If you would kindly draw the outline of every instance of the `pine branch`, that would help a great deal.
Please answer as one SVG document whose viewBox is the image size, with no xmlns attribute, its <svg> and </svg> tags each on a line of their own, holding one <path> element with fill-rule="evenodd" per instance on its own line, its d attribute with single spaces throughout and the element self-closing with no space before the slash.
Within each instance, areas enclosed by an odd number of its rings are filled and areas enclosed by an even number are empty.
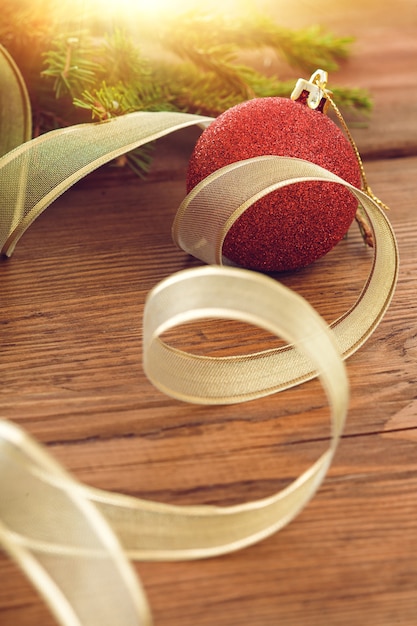
<svg viewBox="0 0 417 626">
<path fill-rule="evenodd" d="M 338 61 L 349 56 L 349 48 L 353 41 L 352 37 L 337 37 L 318 26 L 313 26 L 299 30 L 292 30 L 281 27 L 264 15 L 251 13 L 249 16 L 236 19 L 219 15 L 214 19 L 208 14 L 189 12 L 169 21 L 162 31 L 161 36 L 165 46 L 181 56 L 190 58 L 197 50 L 202 56 L 204 51 L 212 55 L 220 52 L 224 61 L 230 62 L 236 55 L 238 50 L 247 49 L 260 49 L 266 47 L 272 48 L 292 66 L 311 72 L 318 67 L 329 71 L 338 70 Z"/>
<path fill-rule="evenodd" d="M 174 77 L 172 73 L 172 68 L 159 69 L 159 75 L 165 82 L 166 88 L 169 93 L 169 105 L 176 110 L 191 112 L 202 115 L 217 116 L 225 110 L 237 104 L 246 98 L 242 97 L 242 89 L 237 91 L 230 88 L 230 84 L 224 74 L 220 75 L 213 72 L 207 72 L 203 73 L 191 64 L 184 63 L 177 66 Z M 251 98 L 255 95 L 248 85 L 245 89 L 251 93 Z"/>
<path fill-rule="evenodd" d="M 108 85 L 103 81 L 99 87 L 91 90 L 85 90 L 80 96 L 73 99 L 74 106 L 90 111 L 93 119 L 101 121 L 136 111 L 146 111 L 169 110 L 171 107 L 162 100 L 159 89 L 152 90 L 152 84 L 125 85 L 120 82 L 116 85 Z"/>
<path fill-rule="evenodd" d="M 152 71 L 149 61 L 145 59 L 137 44 L 134 43 L 131 36 L 126 30 L 116 28 L 112 33 L 106 34 L 101 58 L 102 68 L 102 80 L 106 80 L 110 84 L 122 83 L 125 84 L 140 84 L 150 76 Z"/>
<path fill-rule="evenodd" d="M 247 47 L 255 47 L 251 42 L 258 40 L 258 48 L 267 46 L 275 50 L 291 66 L 310 72 L 319 67 L 328 71 L 336 71 L 339 66 L 338 61 L 346 58 L 349 54 L 349 48 L 354 40 L 350 37 L 336 37 L 332 33 L 325 31 L 322 27 L 314 25 L 306 29 L 292 31 L 292 30 L 280 27 L 274 23 L 261 17 L 252 27 L 251 31 L 245 30 L 243 39 L 247 38 L 248 43 Z M 261 36 L 256 34 L 261 32 Z M 245 43 L 241 43 L 242 48 Z"/>
<path fill-rule="evenodd" d="M 53 87 L 57 100 L 67 94 L 75 97 L 79 94 L 88 86 L 96 84 L 96 76 L 100 69 L 100 64 L 92 59 L 98 53 L 95 46 L 86 32 L 66 35 L 61 35 L 52 42 L 52 49 L 44 54 L 46 68 L 42 71 L 41 76 L 54 79 L 53 83 Z"/>
<path fill-rule="evenodd" d="M 334 101 L 341 107 L 353 111 L 357 111 L 365 114 L 370 112 L 372 108 L 372 101 L 369 95 L 365 90 L 357 88 L 335 87 L 332 90 Z"/>
<path fill-rule="evenodd" d="M 217 76 L 228 88 L 230 92 L 238 95 L 240 100 L 252 98 L 256 95 L 245 80 L 239 68 L 231 61 L 233 58 L 230 46 L 223 45 L 207 49 L 189 48 L 178 42 L 175 46 L 173 43 L 170 49 L 181 57 L 189 61 L 200 71 Z"/>
<path fill-rule="evenodd" d="M 135 174 L 140 178 L 144 179 L 149 171 L 151 166 L 153 157 L 153 153 L 155 145 L 153 142 L 150 142 L 126 154 L 126 163 Z"/>
<path fill-rule="evenodd" d="M 107 35 L 104 29 L 110 27 L 98 12 L 86 16 L 85 0 L 75 0 L 72 23 L 59 0 L 2 0 L 2 18 L 0 22 L 0 41 L 14 56 L 27 82 L 33 109 L 35 134 L 91 119 L 102 120 L 134 111 L 176 110 L 215 116 L 244 100 L 255 97 L 276 96 L 289 96 L 294 85 L 275 76 L 267 76 L 240 61 L 241 52 L 269 48 L 290 65 L 301 69 L 304 75 L 320 67 L 328 71 L 336 69 L 339 61 L 348 55 L 352 39 L 348 37 L 338 38 L 317 26 L 292 32 L 254 9 L 228 18 L 208 10 L 181 14 L 173 19 L 166 18 L 152 25 L 139 18 L 135 24 L 121 14 L 117 14 L 118 25 L 114 24 Z M 333 92 L 339 105 L 358 111 L 369 111 L 371 101 L 364 91 L 340 87 Z M 150 153 L 142 149 L 123 159 L 139 174 L 149 167 Z M 79 19 L 80 10 L 86 20 Z"/>
</svg>

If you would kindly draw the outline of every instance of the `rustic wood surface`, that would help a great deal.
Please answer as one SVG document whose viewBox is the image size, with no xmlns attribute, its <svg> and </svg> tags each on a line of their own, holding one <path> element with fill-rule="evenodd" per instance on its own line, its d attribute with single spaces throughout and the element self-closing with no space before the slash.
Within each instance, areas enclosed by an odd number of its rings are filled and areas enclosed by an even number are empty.
<svg viewBox="0 0 417 626">
<path fill-rule="evenodd" d="M 197 131 L 182 132 L 158 143 L 153 170 L 147 182 L 140 182 L 126 171 L 104 170 L 84 180 L 53 205 L 26 233 L 12 259 L 0 264 L 2 302 L 1 311 L 0 416 L 21 424 L 82 480 L 92 485 L 171 503 L 235 503 L 273 493 L 314 460 L 327 445 L 329 434 L 328 413 L 320 385 L 315 381 L 276 396 L 238 406 L 204 408 L 175 402 L 154 389 L 141 370 L 141 323 L 145 295 L 160 280 L 174 271 L 199 264 L 174 247 L 169 233 L 173 216 L 184 194 L 184 173 Z M 352 399 L 346 429 L 330 473 L 314 499 L 290 526 L 259 544 L 230 556 L 189 563 L 136 563 L 158 626 L 235 626 L 239 624 L 303 626 L 415 626 L 417 619 L 417 316 L 415 277 L 417 271 L 415 195 L 417 191 L 417 6 L 415 1 L 365 2 L 315 3 L 287 0 L 282 15 L 290 24 L 317 21 L 358 39 L 351 58 L 334 78 L 336 83 L 368 86 L 375 100 L 375 110 L 366 128 L 355 130 L 373 190 L 392 208 L 389 216 L 397 233 L 401 257 L 400 279 L 392 307 L 369 342 L 347 362 Z M 360 292 L 371 260 L 354 228 L 346 241 L 312 267 L 279 278 L 305 296 L 329 322 L 344 312 Z M 0 554 L 0 625 L 5 626 L 53 626 L 53 618 L 12 562 Z M 178 338 L 222 351 L 225 345 L 262 345 L 262 333 L 243 331 L 238 324 L 214 325 L 207 323 Z"/>
</svg>

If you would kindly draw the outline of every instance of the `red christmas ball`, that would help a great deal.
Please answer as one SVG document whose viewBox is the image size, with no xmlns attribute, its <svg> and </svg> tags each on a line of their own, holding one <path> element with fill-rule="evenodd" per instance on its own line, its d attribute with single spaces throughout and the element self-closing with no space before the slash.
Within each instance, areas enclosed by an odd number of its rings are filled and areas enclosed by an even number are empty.
<svg viewBox="0 0 417 626">
<path fill-rule="evenodd" d="M 270 97 L 250 100 L 234 107 L 221 114 L 202 134 L 197 142 L 190 160 L 187 175 L 187 193 L 212 172 L 237 161 L 263 155 L 274 155 L 301 158 L 322 166 L 358 188 L 361 182 L 359 166 L 353 148 L 343 133 L 329 117 L 320 111 L 310 109 L 306 104 L 281 97 Z M 308 265 L 328 252 L 344 237 L 355 216 L 358 200 L 342 185 L 312 181 L 293 185 L 274 191 L 252 205 L 231 227 L 224 242 L 223 255 L 240 266 L 261 271 L 281 271 L 299 268 Z"/>
</svg>

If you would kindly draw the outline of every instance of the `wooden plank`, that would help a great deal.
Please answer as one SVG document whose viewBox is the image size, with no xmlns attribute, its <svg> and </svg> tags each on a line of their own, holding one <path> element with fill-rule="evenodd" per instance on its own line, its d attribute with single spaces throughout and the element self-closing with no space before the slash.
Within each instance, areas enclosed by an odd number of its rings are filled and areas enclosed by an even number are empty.
<svg viewBox="0 0 417 626">
<path fill-rule="evenodd" d="M 141 313 L 146 293 L 157 281 L 176 270 L 197 264 L 171 244 L 169 228 L 175 202 L 183 193 L 183 181 L 139 183 L 127 174 L 116 195 L 111 182 L 86 181 L 61 199 L 29 229 L 12 259 L 3 264 L 1 323 L 3 330 L 0 404 L 2 416 L 21 423 L 40 440 L 49 443 L 54 454 L 81 479 L 95 485 L 174 503 L 231 503 L 272 493 L 314 460 L 327 444 L 329 420 L 318 382 L 254 403 L 232 407 L 207 408 L 184 405 L 155 392 L 140 370 Z M 196 563 L 138 564 L 137 571 L 143 578 L 158 624 L 309 623 L 351 624 L 366 615 L 370 624 L 410 624 L 417 602 L 414 590 L 417 568 L 412 555 L 415 545 L 415 420 L 415 315 L 413 274 L 417 262 L 414 243 L 417 221 L 411 212 L 416 158 L 370 163 L 367 168 L 373 188 L 392 206 L 391 217 L 398 234 L 402 258 L 400 282 L 393 305 L 374 337 L 348 364 L 353 394 L 346 433 L 329 477 L 314 501 L 288 529 L 258 546 L 232 556 Z M 358 293 L 369 266 L 369 254 L 355 231 L 329 255 L 312 267 L 284 278 L 288 285 L 302 292 L 328 319 L 341 313 Z M 53 623 L 14 567 L 4 558 L 0 562 L 0 606 L 8 624 Z M 209 345 L 243 339 L 240 328 L 215 329 L 208 325 L 195 332 Z M 245 333 L 245 342 L 263 342 L 262 337 Z M 351 272 L 353 258 L 358 272 Z"/>
<path fill-rule="evenodd" d="M 278 3 L 265 0 L 261 5 L 282 24 L 294 28 L 319 24 L 340 36 L 353 36 L 355 40 L 351 47 L 351 54 L 348 60 L 341 63 L 340 71 L 329 74 L 329 85 L 340 85 L 365 88 L 373 99 L 373 110 L 370 118 L 349 116 L 349 122 L 362 154 L 367 158 L 381 158 L 416 155 L 417 151 L 417 131 L 415 122 L 417 113 L 417 6 L 415 0 L 390 0 L 382 5 L 375 0 L 359 1 L 341 0 L 336 3 L 331 0 L 319 0 L 312 2 L 305 0 L 282 0 Z M 296 73 L 295 69 L 290 69 L 277 59 L 273 52 L 266 50 L 259 54 L 259 62 L 269 65 L 271 73 L 275 72 L 284 78 L 292 79 Z"/>
<path fill-rule="evenodd" d="M 259 401 L 231 407 L 197 407 L 173 401 L 155 390 L 141 371 L 141 323 L 145 295 L 160 280 L 174 271 L 199 264 L 172 245 L 170 230 L 173 216 L 184 194 L 185 167 L 197 133 L 192 130 L 159 143 L 152 175 L 145 184 L 126 172 L 103 171 L 77 185 L 34 223 L 18 246 L 14 257 L 0 266 L 2 280 L 0 390 L 0 415 L 23 425 L 80 479 L 96 486 L 168 502 L 229 504 L 270 494 L 287 483 L 319 455 L 328 442 L 329 426 L 325 399 L 317 381 Z M 345 434 L 327 479 L 314 500 L 290 526 L 262 543 L 227 557 L 188 563 L 139 563 L 135 567 L 144 584 L 158 626 L 233 626 L 240 624 L 303 626 L 349 626 L 353 624 L 415 626 L 417 610 L 416 454 L 417 416 L 415 273 L 417 268 L 415 199 L 417 156 L 406 158 L 368 161 L 366 167 L 373 190 L 392 208 L 389 215 L 398 236 L 401 258 L 400 281 L 389 312 L 369 342 L 347 362 L 351 388 L 351 404 Z M 366 278 L 371 256 L 354 227 L 348 238 L 315 265 L 281 279 L 306 297 L 329 322 L 351 306 Z M 0 557 L 0 623 L 5 626 L 52 626 L 53 620 L 19 571 L 4 555 Z M 178 335 L 179 340 L 222 352 L 234 340 L 240 348 L 266 344 L 267 337 L 232 324 L 218 328 L 208 323 Z M 382 13 L 377 59 L 384 59 L 384 49 L 396 67 L 404 62 L 400 32 L 409 33 L 403 13 L 394 11 L 395 22 Z M 405 84 L 410 67 L 401 74 L 402 85 L 395 93 L 408 112 L 400 115 L 387 105 L 384 113 L 393 125 L 390 145 L 403 145 L 412 114 Z M 391 64 L 379 66 L 380 103 L 391 88 Z M 377 141 L 383 120 L 369 127 L 369 154 L 386 154 Z M 358 31 L 361 43 L 368 41 L 368 21 L 359 20 Z M 388 35 L 397 23 L 397 48 Z M 340 75 L 341 82 L 349 77 L 349 64 Z M 338 24 L 351 33 L 352 21 Z M 411 10 L 415 3 L 400 1 Z"/>
</svg>

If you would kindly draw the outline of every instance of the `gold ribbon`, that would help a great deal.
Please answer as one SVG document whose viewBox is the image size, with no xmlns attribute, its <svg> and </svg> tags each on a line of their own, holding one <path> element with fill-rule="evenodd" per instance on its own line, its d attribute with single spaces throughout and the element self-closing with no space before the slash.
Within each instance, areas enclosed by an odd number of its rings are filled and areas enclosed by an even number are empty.
<svg viewBox="0 0 417 626">
<path fill-rule="evenodd" d="M 398 253 L 396 241 L 391 225 L 376 200 L 363 191 L 354 187 L 339 177 L 317 165 L 301 159 L 273 156 L 264 156 L 234 163 L 215 172 L 199 183 L 184 200 L 178 210 L 173 226 L 173 238 L 181 248 L 207 263 L 221 263 L 228 260 L 222 258 L 222 246 L 228 232 L 231 227 L 248 207 L 267 194 L 275 190 L 292 184 L 313 181 L 330 182 L 344 186 L 358 199 L 371 225 L 376 243 L 372 266 L 366 283 L 358 299 L 352 308 L 331 324 L 344 359 L 354 353 L 369 337 L 378 325 L 388 306 L 393 294 L 398 272 Z M 294 366 L 297 373 L 292 382 L 285 381 L 274 389 L 282 388 L 311 377 L 309 372 L 300 365 Z M 288 364 L 285 369 L 292 370 L 292 365 Z"/>
<path fill-rule="evenodd" d="M 0 156 L 2 156 L 20 144 L 30 139 L 32 135 L 31 112 L 31 106 L 25 82 L 18 68 L 13 59 L 4 47 L 0 44 Z"/>
<path fill-rule="evenodd" d="M 210 176 L 191 192 L 179 209 L 172 232 L 180 246 L 212 265 L 177 273 L 156 286 L 148 296 L 144 316 L 144 369 L 151 380 L 166 393 L 186 401 L 213 404 L 243 401 L 278 391 L 318 375 L 326 392 L 332 415 L 332 434 L 328 450 L 305 472 L 283 491 L 264 499 L 231 507 L 195 506 L 181 507 L 161 504 L 90 488 L 76 481 L 52 457 L 17 426 L 0 420 L 0 541 L 41 592 L 60 624 L 67 626 L 149 625 L 152 618 L 128 558 L 161 560 L 198 558 L 228 553 L 261 539 L 287 524 L 316 492 L 331 462 L 344 424 L 348 402 L 348 386 L 343 360 L 362 345 L 379 323 L 392 297 L 398 270 L 398 256 L 395 237 L 388 221 L 373 199 L 320 167 L 304 161 L 279 157 L 260 157 L 228 166 Z M 274 188 L 308 180 L 329 181 L 346 186 L 362 203 L 375 234 L 374 260 L 367 282 L 355 305 L 332 324 L 333 332 L 306 301 L 271 278 L 242 269 L 220 266 L 222 242 L 230 226 L 248 206 Z M 0 242 L 3 253 L 10 255 L 23 232 L 54 199 L 87 173 L 128 150 L 185 126 L 210 123 L 210 118 L 178 113 L 136 113 L 101 124 L 92 124 L 56 131 L 27 143 L 0 159 Z M 180 324 L 208 317 L 237 319 L 261 327 L 288 341 L 287 347 L 236 357 L 217 358 L 203 357 L 172 348 L 160 339 L 164 332 Z"/>
<path fill-rule="evenodd" d="M 160 113 L 138 112 L 104 122 L 78 125 L 52 131 L 25 143 L 10 152 L 0 159 L 0 176 L 1 186 L 0 209 L 0 253 L 10 257 L 18 240 L 37 217 L 55 200 L 74 184 L 96 169 L 123 154 L 144 144 L 191 125 L 203 125 L 211 122 L 212 118 L 182 113 L 168 112 Z"/>
</svg>

